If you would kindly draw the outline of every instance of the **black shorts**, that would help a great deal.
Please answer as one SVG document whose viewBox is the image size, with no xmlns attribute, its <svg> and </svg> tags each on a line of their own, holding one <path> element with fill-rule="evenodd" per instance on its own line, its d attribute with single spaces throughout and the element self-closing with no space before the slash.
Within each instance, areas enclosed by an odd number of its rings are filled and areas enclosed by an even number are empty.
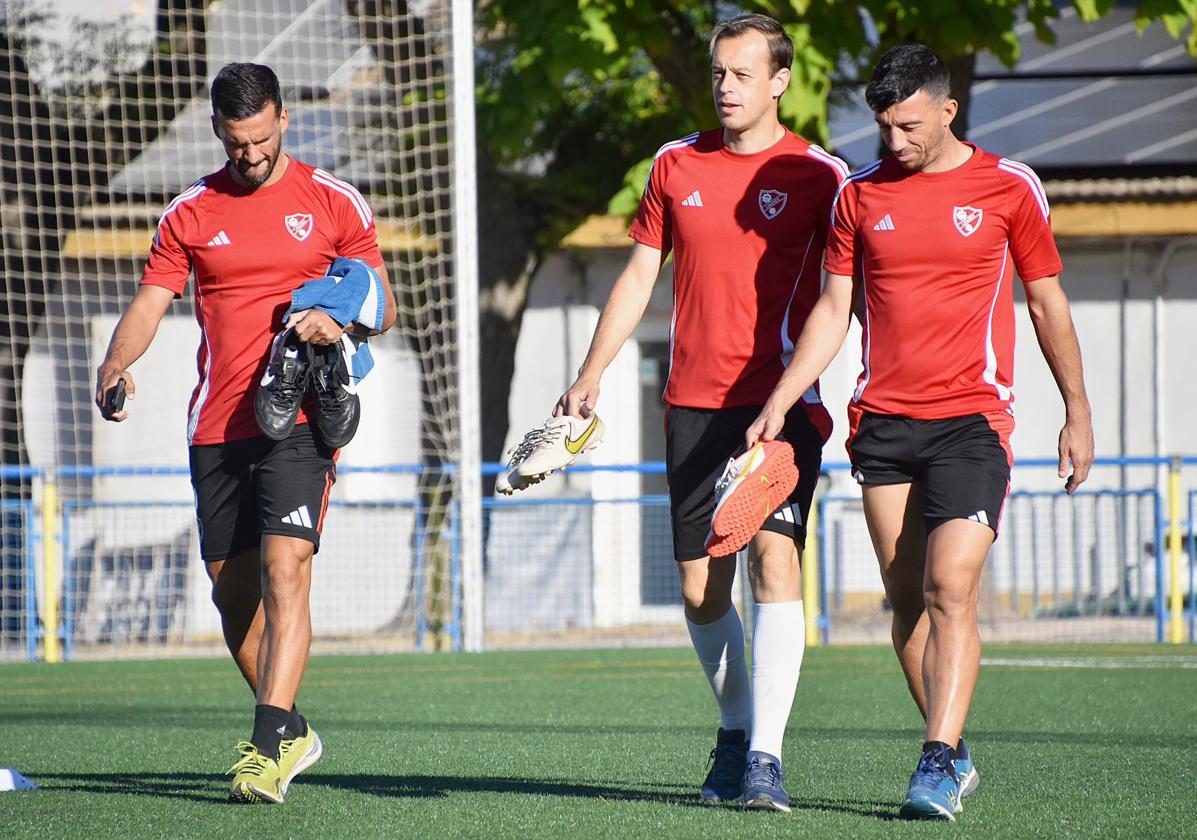
<svg viewBox="0 0 1197 840">
<path fill-rule="evenodd" d="M 875 485 L 919 483 L 927 532 L 950 519 L 970 519 L 988 525 L 997 533 L 1004 504 L 1009 488 L 1012 460 L 1009 442 L 1014 420 L 1008 413 L 979 414 L 936 420 L 920 420 L 897 415 L 883 415 L 850 410 L 851 427 L 848 448 L 854 476 L 859 483 Z"/>
<path fill-rule="evenodd" d="M 666 416 L 666 469 L 670 495 L 670 505 L 675 559 L 680 562 L 707 557 L 706 544 L 714 508 L 714 488 L 728 461 L 744 452 L 744 433 L 761 411 L 760 406 L 739 406 L 721 409 L 698 409 L 670 406 Z M 821 454 L 825 437 L 812 422 L 803 404 L 798 404 L 788 415 L 780 437 L 794 447 L 800 479 L 793 493 L 766 521 L 761 529 L 791 536 L 800 552 L 805 542 L 805 525 L 821 466 Z"/>
<path fill-rule="evenodd" d="M 300 424 L 284 440 L 276 442 L 264 436 L 211 445 L 190 446 L 190 472 L 195 496 L 202 559 L 206 562 L 223 560 L 259 546 L 262 535 L 273 534 L 297 537 L 311 541 L 317 551 L 330 492 L 335 480 L 335 451 L 325 446 L 310 424 Z"/>
</svg>

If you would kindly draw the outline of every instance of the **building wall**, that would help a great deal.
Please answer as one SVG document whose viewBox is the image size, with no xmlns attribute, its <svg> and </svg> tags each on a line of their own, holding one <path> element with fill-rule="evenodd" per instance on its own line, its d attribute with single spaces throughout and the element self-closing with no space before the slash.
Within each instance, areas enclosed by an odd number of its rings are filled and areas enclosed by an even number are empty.
<svg viewBox="0 0 1197 840">
<path fill-rule="evenodd" d="M 1098 457 L 1197 454 L 1197 403 L 1189 372 L 1197 348 L 1197 240 L 1062 240 L 1060 244 L 1065 269 L 1061 279 L 1069 296 L 1083 355 Z M 598 249 L 565 252 L 547 261 L 534 282 L 518 348 L 512 392 L 509 446 L 542 420 L 574 376 L 585 355 L 598 314 L 627 257 L 627 249 Z M 642 401 L 644 368 L 637 365 L 640 344 L 667 341 L 672 307 L 672 265 L 660 276 L 645 316 L 602 381 L 598 410 L 607 423 L 607 437 L 596 463 L 634 463 L 663 452 L 657 427 L 635 421 L 656 410 Z M 1017 427 L 1012 442 L 1017 461 L 1056 458 L 1057 437 L 1064 420 L 1063 404 L 1036 340 L 1020 284 L 1016 287 L 1017 335 L 1015 383 Z M 822 393 L 837 426 L 823 453 L 825 464 L 845 464 L 846 406 L 860 370 L 860 328 L 854 321 L 843 347 L 822 378 Z M 621 603 L 624 614 L 644 609 L 629 586 L 634 565 L 657 560 L 614 546 L 611 530 L 592 528 L 595 598 L 600 603 Z M 858 519 L 844 519 L 837 549 L 851 556 L 834 558 L 846 587 L 855 592 L 881 592 L 866 539 L 853 541 Z M 1096 467 L 1087 488 L 1150 487 L 1164 476 L 1154 468 Z M 1015 469 L 1013 490 L 1056 490 L 1062 485 L 1052 466 Z M 833 471 L 822 493 L 854 496 L 859 492 L 846 471 Z M 586 493 L 585 479 L 566 477 L 562 485 L 546 484 L 537 493 Z M 622 475 L 612 483 L 634 494 L 637 487 Z M 1197 470 L 1187 471 L 1186 484 L 1197 486 Z M 1157 317 L 1161 353 L 1156 354 Z"/>
</svg>

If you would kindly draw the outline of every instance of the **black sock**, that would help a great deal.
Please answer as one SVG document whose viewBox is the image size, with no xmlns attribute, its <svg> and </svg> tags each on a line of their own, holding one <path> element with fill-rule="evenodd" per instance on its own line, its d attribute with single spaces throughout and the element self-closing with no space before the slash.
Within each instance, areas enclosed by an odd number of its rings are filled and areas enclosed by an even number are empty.
<svg viewBox="0 0 1197 840">
<path fill-rule="evenodd" d="M 255 717 L 253 733 L 251 741 L 260 753 L 277 761 L 279 757 L 279 744 L 285 732 L 292 712 L 272 705 L 258 704 L 255 708 Z"/>
<path fill-rule="evenodd" d="M 306 719 L 297 711 L 297 707 L 293 705 L 290 711 L 290 715 L 287 725 L 287 737 L 292 738 L 300 737 L 306 734 L 307 730 Z"/>
</svg>

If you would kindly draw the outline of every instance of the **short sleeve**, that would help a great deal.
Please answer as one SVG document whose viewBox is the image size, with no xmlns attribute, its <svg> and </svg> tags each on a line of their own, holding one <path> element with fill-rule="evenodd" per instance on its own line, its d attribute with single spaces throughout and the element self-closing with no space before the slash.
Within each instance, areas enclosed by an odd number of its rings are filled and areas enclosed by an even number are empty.
<svg viewBox="0 0 1197 840">
<path fill-rule="evenodd" d="M 846 181 L 841 184 L 832 204 L 831 215 L 824 266 L 828 273 L 850 277 L 854 271 L 856 242 L 856 219 L 859 200 L 859 186 L 854 182 Z"/>
<path fill-rule="evenodd" d="M 651 168 L 645 190 L 628 236 L 640 243 L 661 250 L 664 255 L 672 250 L 672 228 L 665 199 L 665 188 L 671 163 L 667 154 L 659 154 Z"/>
<path fill-rule="evenodd" d="M 160 221 L 151 246 L 149 255 L 139 284 L 159 286 L 171 290 L 177 298 L 182 296 L 192 269 L 190 257 L 186 250 L 181 232 L 183 221 L 178 212 L 172 212 L 168 209 Z"/>
<path fill-rule="evenodd" d="M 1010 251 L 1019 276 L 1026 282 L 1057 275 L 1062 271 L 1062 263 L 1051 229 L 1049 204 L 1041 183 L 1029 166 L 1003 159 L 998 167 L 1007 175 L 1006 192 L 1008 202 Z"/>
<path fill-rule="evenodd" d="M 367 201 L 355 187 L 321 170 L 316 170 L 313 178 L 317 182 L 329 190 L 330 205 L 336 232 L 335 242 L 336 254 L 340 257 L 362 259 L 373 267 L 382 264 L 383 260 L 379 247 L 377 231 L 373 213 Z"/>
</svg>

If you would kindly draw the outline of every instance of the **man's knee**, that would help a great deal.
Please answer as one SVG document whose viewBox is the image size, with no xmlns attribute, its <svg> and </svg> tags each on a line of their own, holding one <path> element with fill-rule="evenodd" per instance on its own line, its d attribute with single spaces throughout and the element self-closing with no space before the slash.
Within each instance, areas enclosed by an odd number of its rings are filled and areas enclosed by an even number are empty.
<svg viewBox="0 0 1197 840">
<path fill-rule="evenodd" d="M 897 621 L 905 625 L 912 626 L 918 622 L 926 608 L 921 570 L 913 567 L 891 563 L 888 568 L 883 570 L 882 576 L 887 601 Z"/>
<path fill-rule="evenodd" d="M 273 596 L 305 590 L 310 580 L 313 546 L 309 542 L 293 538 L 282 537 L 278 538 L 268 538 L 262 560 L 264 589 Z"/>
<path fill-rule="evenodd" d="M 222 614 L 237 612 L 248 612 L 256 610 L 261 597 L 260 573 L 256 563 L 248 561 L 239 563 L 235 560 L 228 560 L 221 563 L 209 565 L 209 573 L 212 583 L 211 597 L 214 604 Z"/>
<path fill-rule="evenodd" d="M 934 622 L 951 622 L 969 620 L 975 617 L 977 602 L 977 588 L 966 581 L 956 581 L 937 583 L 929 582 L 923 595 L 927 611 Z"/>
<path fill-rule="evenodd" d="M 714 559 L 689 561 L 679 564 L 682 597 L 688 614 L 692 620 L 702 623 L 716 620 L 724 615 L 731 606 L 731 585 L 734 578 L 734 560 Z"/>
</svg>

